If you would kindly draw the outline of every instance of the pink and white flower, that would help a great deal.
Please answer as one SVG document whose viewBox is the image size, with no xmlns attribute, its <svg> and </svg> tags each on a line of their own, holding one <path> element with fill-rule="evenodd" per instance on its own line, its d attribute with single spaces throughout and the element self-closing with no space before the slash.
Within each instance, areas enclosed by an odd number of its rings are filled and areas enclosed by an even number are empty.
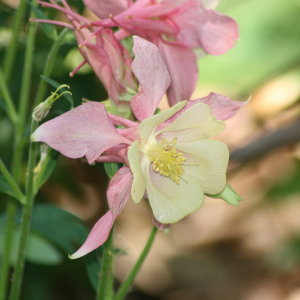
<svg viewBox="0 0 300 300">
<path fill-rule="evenodd" d="M 107 192 L 109 210 L 94 226 L 87 239 L 80 249 L 70 257 L 78 258 L 101 246 L 107 238 L 115 220 L 130 197 L 137 204 L 143 197 L 148 199 L 155 218 L 162 224 L 175 223 L 201 207 L 205 194 L 215 195 L 221 192 L 226 184 L 226 173 L 229 154 L 227 146 L 222 142 L 210 139 L 224 130 L 225 125 L 223 121 L 233 116 L 243 104 L 214 93 L 200 99 L 179 102 L 171 108 L 154 115 L 156 109 L 170 82 L 169 74 L 158 49 L 155 45 L 139 37 L 135 37 L 133 50 L 135 54 L 132 69 L 140 84 L 140 91 L 131 101 L 132 110 L 139 121 L 135 122 L 120 117 L 107 114 L 103 104 L 96 102 L 88 102 L 60 116 L 41 125 L 34 133 L 32 137 L 34 141 L 44 142 L 68 157 L 75 158 L 86 157 L 89 163 L 105 161 L 113 161 L 122 162 L 126 165 L 119 170 L 111 180 Z M 115 128 L 121 124 L 124 128 Z"/>
</svg>

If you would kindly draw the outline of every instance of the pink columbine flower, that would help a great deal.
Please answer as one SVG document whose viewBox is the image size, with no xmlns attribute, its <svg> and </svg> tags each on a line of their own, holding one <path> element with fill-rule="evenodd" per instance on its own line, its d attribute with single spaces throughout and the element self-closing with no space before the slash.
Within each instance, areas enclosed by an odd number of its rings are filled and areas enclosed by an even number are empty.
<svg viewBox="0 0 300 300">
<path fill-rule="evenodd" d="M 190 99 L 195 88 L 198 76 L 197 60 L 193 49 L 201 48 L 207 53 L 213 55 L 219 55 L 223 54 L 233 47 L 238 37 L 238 28 L 236 22 L 231 18 L 221 14 L 212 9 L 218 2 L 214 0 L 139 0 L 134 2 L 130 1 L 113 1 L 108 5 L 106 0 L 84 0 L 87 7 L 95 13 L 101 20 L 91 23 L 95 25 L 113 27 L 117 26 L 122 29 L 115 35 L 120 39 L 129 35 L 137 35 L 149 40 L 157 45 L 167 65 L 171 79 L 171 83 L 167 91 L 168 98 L 171 105 L 172 105 L 183 99 Z"/>
<path fill-rule="evenodd" d="M 137 84 L 135 79 L 131 71 L 131 66 L 132 60 L 129 53 L 126 49 L 116 38 L 112 29 L 105 27 L 95 28 L 90 26 L 90 20 L 78 14 L 71 9 L 65 0 L 62 1 L 63 6 L 59 6 L 55 1 L 51 1 L 51 3 L 40 1 L 38 2 L 43 6 L 53 8 L 63 12 L 69 20 L 70 24 L 57 21 L 43 20 L 38 19 L 33 21 L 49 23 L 58 25 L 72 29 L 74 32 L 79 46 L 79 50 L 84 59 L 76 69 L 69 74 L 73 77 L 79 69 L 87 63 L 89 64 L 106 89 L 110 98 L 117 104 L 122 100 L 122 96 L 127 93 L 127 89 L 136 90 Z"/>
<path fill-rule="evenodd" d="M 103 104 L 96 102 L 87 102 L 68 112 L 43 124 L 34 132 L 32 137 L 34 141 L 44 142 L 66 156 L 74 159 L 85 157 L 89 163 L 115 161 L 126 164 L 115 174 L 110 183 L 107 192 L 109 211 L 95 224 L 83 245 L 70 258 L 78 258 L 90 252 L 103 244 L 106 240 L 116 218 L 130 197 L 137 204 L 143 197 L 148 199 L 156 220 L 163 224 L 175 223 L 201 207 L 205 194 L 215 195 L 221 192 L 226 184 L 226 172 L 229 154 L 226 144 L 210 138 L 222 132 L 225 126 L 223 121 L 233 116 L 243 103 L 232 101 L 226 97 L 212 93 L 208 96 L 200 99 L 179 102 L 171 108 L 154 115 L 156 109 L 163 95 L 169 87 L 170 79 L 167 69 L 157 47 L 148 41 L 138 37 L 134 37 L 134 48 L 135 58 L 132 65 L 132 69 L 140 85 L 139 93 L 135 95 L 131 102 L 132 110 L 139 121 L 135 122 L 116 116 L 110 115 L 106 112 Z M 124 128 L 115 128 L 121 124 Z"/>
<path fill-rule="evenodd" d="M 222 55 L 234 46 L 238 37 L 238 27 L 234 19 L 216 12 L 213 8 L 217 5 L 218 0 L 138 0 L 134 2 L 130 0 L 116 0 L 112 1 L 102 0 L 84 0 L 87 7 L 98 16 L 100 20 L 92 22 L 72 11 L 65 0 L 61 1 L 65 7 L 61 7 L 52 0 L 51 4 L 39 0 L 42 5 L 62 11 L 69 19 L 72 24 L 71 28 L 75 31 L 82 55 L 85 59 L 83 63 L 89 63 L 108 91 L 110 97 L 118 104 L 121 95 L 126 92 L 126 87 L 135 90 L 135 82 L 129 69 L 131 60 L 126 50 L 119 41 L 131 35 L 137 35 L 146 39 L 157 45 L 167 65 L 171 80 L 167 93 L 170 106 L 184 99 L 190 99 L 195 88 L 198 77 L 197 59 L 194 50 L 200 48 L 210 55 Z M 44 22 L 49 22 L 59 25 L 70 27 L 70 25 L 54 21 L 38 20 Z M 113 34 L 111 28 L 120 28 L 117 32 Z"/>
</svg>

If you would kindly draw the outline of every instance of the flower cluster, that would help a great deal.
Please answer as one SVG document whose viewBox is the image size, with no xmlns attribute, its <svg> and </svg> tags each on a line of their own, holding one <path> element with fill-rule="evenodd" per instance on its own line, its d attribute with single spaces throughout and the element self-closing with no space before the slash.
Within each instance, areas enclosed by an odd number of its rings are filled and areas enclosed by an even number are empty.
<svg viewBox="0 0 300 300">
<path fill-rule="evenodd" d="M 102 19 L 93 22 L 74 12 L 66 2 L 62 0 L 63 8 L 51 0 L 53 3 L 38 1 L 41 5 L 54 8 L 63 12 L 70 21 L 71 25 L 53 21 L 52 23 L 69 27 L 74 30 L 79 46 L 80 51 L 84 59 L 82 65 L 88 63 L 105 86 L 111 98 L 117 103 L 127 90 L 136 88 L 135 80 L 130 70 L 131 58 L 121 41 L 135 34 L 155 44 L 158 48 L 166 64 L 171 80 L 167 93 L 170 106 L 184 99 L 190 99 L 195 88 L 198 76 L 196 49 L 202 49 L 204 53 L 215 55 L 223 54 L 233 47 L 238 37 L 238 28 L 236 22 L 229 17 L 221 14 L 212 9 L 217 4 L 215 0 L 138 0 L 134 2 L 130 0 L 116 0 L 112 1 L 102 0 L 84 0 L 86 6 L 97 16 Z M 113 27 L 119 30 L 113 31 Z M 48 21 L 38 20 L 44 22 Z"/>
<path fill-rule="evenodd" d="M 223 131 L 225 127 L 224 121 L 234 115 L 243 103 L 230 100 L 224 96 L 212 93 L 203 98 L 190 100 L 198 76 L 194 48 L 201 48 L 207 53 L 219 55 L 225 52 L 233 46 L 237 37 L 237 26 L 231 18 L 222 15 L 209 8 L 215 1 L 183 0 L 138 0 L 134 2 L 125 0 L 106 1 L 85 0 L 86 5 L 101 19 L 92 22 L 73 12 L 64 0 L 62 8 L 55 3 L 40 3 L 63 11 L 70 21 L 75 32 L 85 62 L 89 63 L 108 91 L 117 106 L 127 91 L 137 91 L 130 98 L 130 108 L 135 118 L 131 120 L 107 112 L 103 103 L 89 101 L 41 125 L 34 133 L 32 137 L 34 141 L 44 142 L 64 155 L 74 159 L 85 157 L 89 163 L 100 162 L 117 162 L 125 164 L 114 176 L 110 182 L 107 192 L 109 210 L 94 226 L 82 247 L 70 257 L 78 258 L 97 248 L 105 242 L 116 218 L 126 203 L 131 198 L 136 204 L 144 198 L 148 200 L 153 212 L 154 218 L 161 224 L 175 223 L 201 207 L 205 195 L 217 195 L 226 188 L 226 173 L 229 156 L 228 147 L 222 142 L 210 139 Z M 170 108 L 155 114 L 164 93 L 168 94 Z M 133 35 L 133 58 L 120 41 Z M 115 33 L 111 30 L 115 27 L 119 28 Z"/>
</svg>

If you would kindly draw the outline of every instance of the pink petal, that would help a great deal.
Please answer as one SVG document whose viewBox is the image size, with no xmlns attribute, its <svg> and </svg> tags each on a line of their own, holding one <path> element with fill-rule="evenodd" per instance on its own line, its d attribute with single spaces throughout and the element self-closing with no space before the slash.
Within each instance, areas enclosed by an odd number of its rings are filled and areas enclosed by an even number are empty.
<svg viewBox="0 0 300 300">
<path fill-rule="evenodd" d="M 238 112 L 241 107 L 243 107 L 246 102 L 236 101 L 234 101 L 223 95 L 218 94 L 214 93 L 210 93 L 207 97 L 200 98 L 195 100 L 189 101 L 185 108 L 185 109 L 197 102 L 201 102 L 206 104 L 210 106 L 213 114 L 218 120 L 222 120 L 223 121 L 228 119 L 232 117 Z"/>
<path fill-rule="evenodd" d="M 156 3 L 154 1 L 144 0 L 140 0 L 135 2 L 131 7 L 122 13 L 114 17 L 112 21 L 105 20 L 103 24 L 109 24 L 110 27 L 112 24 L 117 25 L 133 35 L 137 35 L 141 37 L 145 38 L 149 40 L 150 37 L 157 36 L 162 34 L 171 35 L 176 35 L 179 29 L 176 24 L 169 19 L 166 15 L 171 14 L 180 7 L 180 5 L 187 1 L 185 0 L 167 0 Z M 162 19 L 158 19 L 161 15 Z"/>
<path fill-rule="evenodd" d="M 168 43 L 161 41 L 159 44 L 159 48 L 166 62 L 171 78 L 171 84 L 167 92 L 168 98 L 170 105 L 173 105 L 182 100 L 189 100 L 195 88 L 198 77 L 198 70 L 196 58 L 193 52 L 190 48 L 177 44 Z"/>
<path fill-rule="evenodd" d="M 106 30 L 101 34 L 103 48 L 108 55 L 114 77 L 116 81 L 120 83 L 124 89 L 128 88 L 137 89 L 135 80 L 133 79 L 133 75 L 131 71 L 131 65 L 132 61 L 129 53 L 121 43 L 115 38 L 114 33 L 110 30 Z M 102 34 L 105 32 L 107 34 Z"/>
<path fill-rule="evenodd" d="M 169 14 L 173 12 L 186 2 L 188 1 L 186 0 L 170 0 L 156 1 L 156 4 L 154 1 L 148 0 L 139 0 L 134 3 L 128 10 L 123 13 L 123 15 L 130 15 L 134 17 L 144 18 L 148 18 L 168 15 Z"/>
<path fill-rule="evenodd" d="M 218 94 L 214 93 L 210 93 L 208 96 L 201 98 L 193 100 L 188 101 L 184 108 L 179 111 L 166 121 L 162 125 L 160 129 L 164 128 L 167 125 L 171 123 L 179 117 L 192 106 L 200 102 L 207 104 L 211 109 L 213 115 L 219 120 L 224 121 L 234 116 L 239 110 L 242 107 L 246 104 L 246 102 L 234 101 L 223 95 Z"/>
<path fill-rule="evenodd" d="M 121 143 L 130 143 L 130 141 L 120 135 L 111 122 L 108 117 L 103 104 L 96 102 L 88 102 L 72 110 L 43 124 L 33 133 L 32 138 L 35 141 L 48 143 L 46 144 L 70 158 L 79 158 L 85 156 L 90 164 L 103 153 L 107 149 Z"/>
<path fill-rule="evenodd" d="M 136 117 L 140 120 L 142 120 L 152 115 L 160 102 L 170 83 L 170 78 L 165 64 L 161 56 L 157 47 L 153 44 L 139 37 L 135 36 L 134 39 L 134 45 L 133 50 L 135 54 L 135 58 L 132 64 L 132 69 L 140 84 L 140 89 L 137 95 L 132 98 L 131 103 L 132 109 Z"/>
<path fill-rule="evenodd" d="M 220 55 L 225 53 L 234 46 L 239 36 L 238 27 L 237 23 L 233 19 L 229 17 L 216 12 L 212 10 L 207 10 L 207 18 L 206 22 L 202 27 L 201 40 L 203 49 L 208 53 L 214 55 Z"/>
<path fill-rule="evenodd" d="M 161 34 L 172 35 L 176 34 L 178 28 L 171 24 L 170 24 L 164 20 L 154 19 L 145 19 L 137 17 L 132 18 L 128 18 L 128 16 L 123 16 L 121 17 L 116 17 L 115 19 L 120 27 L 122 27 L 126 31 L 133 35 L 137 35 L 141 37 L 149 39 L 152 36 L 156 36 Z"/>
<path fill-rule="evenodd" d="M 126 49 L 115 39 L 113 32 L 109 29 L 101 29 L 95 36 L 85 43 L 85 47 L 80 48 L 81 53 L 98 77 L 108 92 L 109 96 L 118 104 L 119 95 L 125 93 L 127 87 L 134 89 L 136 88 L 136 84 L 130 69 L 131 59 Z M 84 27 L 78 32 L 75 33 L 79 44 L 83 43 L 90 37 L 92 33 Z"/>
<path fill-rule="evenodd" d="M 209 10 L 205 9 L 200 1 L 195 1 L 189 0 L 186 5 L 172 17 L 173 21 L 177 24 L 180 29 L 180 31 L 177 37 L 177 41 L 186 45 L 192 48 L 197 48 L 202 47 L 208 54 L 217 55 L 223 54 L 233 47 L 238 37 L 238 27 L 235 21 L 231 18 L 221 14 L 213 10 Z"/>
<path fill-rule="evenodd" d="M 73 254 L 69 256 L 72 259 L 76 259 L 81 257 L 85 255 L 99 247 L 106 241 L 108 237 L 112 227 L 113 226 L 114 218 L 111 211 L 109 211 L 102 217 L 101 217 L 93 227 L 86 240 L 82 246 Z"/>
<path fill-rule="evenodd" d="M 114 222 L 116 218 L 119 214 L 130 197 L 130 192 L 132 181 L 132 176 L 130 171 L 128 167 L 124 167 L 119 169 L 110 182 L 107 192 L 108 203 L 110 210 L 103 216 L 100 219 L 93 227 L 86 240 L 82 246 L 73 254 L 69 258 L 75 259 L 83 256 L 94 250 L 102 245 L 106 241 L 108 237 Z"/>
<path fill-rule="evenodd" d="M 85 5 L 96 15 L 100 18 L 106 18 L 110 16 L 110 15 L 114 15 L 118 14 L 124 10 L 127 9 L 128 5 L 128 0 L 84 0 Z"/>
<path fill-rule="evenodd" d="M 122 210 L 128 199 L 130 198 L 131 194 L 130 192 L 133 178 L 130 169 L 125 166 L 118 170 L 118 171 L 113 177 L 110 182 L 109 187 L 107 191 L 108 204 L 111 211 L 114 217 L 117 217 Z"/>
</svg>

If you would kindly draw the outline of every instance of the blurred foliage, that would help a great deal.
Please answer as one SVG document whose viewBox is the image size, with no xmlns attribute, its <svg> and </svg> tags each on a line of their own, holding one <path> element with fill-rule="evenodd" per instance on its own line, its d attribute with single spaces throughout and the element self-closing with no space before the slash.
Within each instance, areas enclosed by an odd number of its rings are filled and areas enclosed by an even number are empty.
<svg viewBox="0 0 300 300">
<path fill-rule="evenodd" d="M 224 0 L 220 2 L 219 10 L 233 17 L 239 23 L 240 37 L 235 48 L 234 48 L 224 55 L 217 57 L 207 56 L 199 61 L 200 79 L 201 86 L 212 85 L 219 86 L 221 90 L 229 91 L 230 94 L 242 97 L 248 97 L 253 90 L 274 76 L 291 69 L 299 69 L 300 65 L 300 54 L 299 50 L 300 46 L 300 25 L 299 21 L 300 7 L 300 2 L 296 0 L 285 1 L 279 0 L 246 0 L 242 1 L 230 0 Z"/>
<path fill-rule="evenodd" d="M 277 247 L 268 255 L 267 260 L 270 264 L 273 267 L 282 272 L 288 272 L 293 271 L 298 267 L 300 266 L 300 236 L 298 235 L 292 237 Z"/>
<path fill-rule="evenodd" d="M 296 169 L 286 178 L 284 178 L 277 183 L 274 184 L 270 189 L 267 194 L 266 198 L 276 203 L 281 203 L 285 201 L 291 196 L 300 196 L 300 165 L 298 162 Z"/>
</svg>

